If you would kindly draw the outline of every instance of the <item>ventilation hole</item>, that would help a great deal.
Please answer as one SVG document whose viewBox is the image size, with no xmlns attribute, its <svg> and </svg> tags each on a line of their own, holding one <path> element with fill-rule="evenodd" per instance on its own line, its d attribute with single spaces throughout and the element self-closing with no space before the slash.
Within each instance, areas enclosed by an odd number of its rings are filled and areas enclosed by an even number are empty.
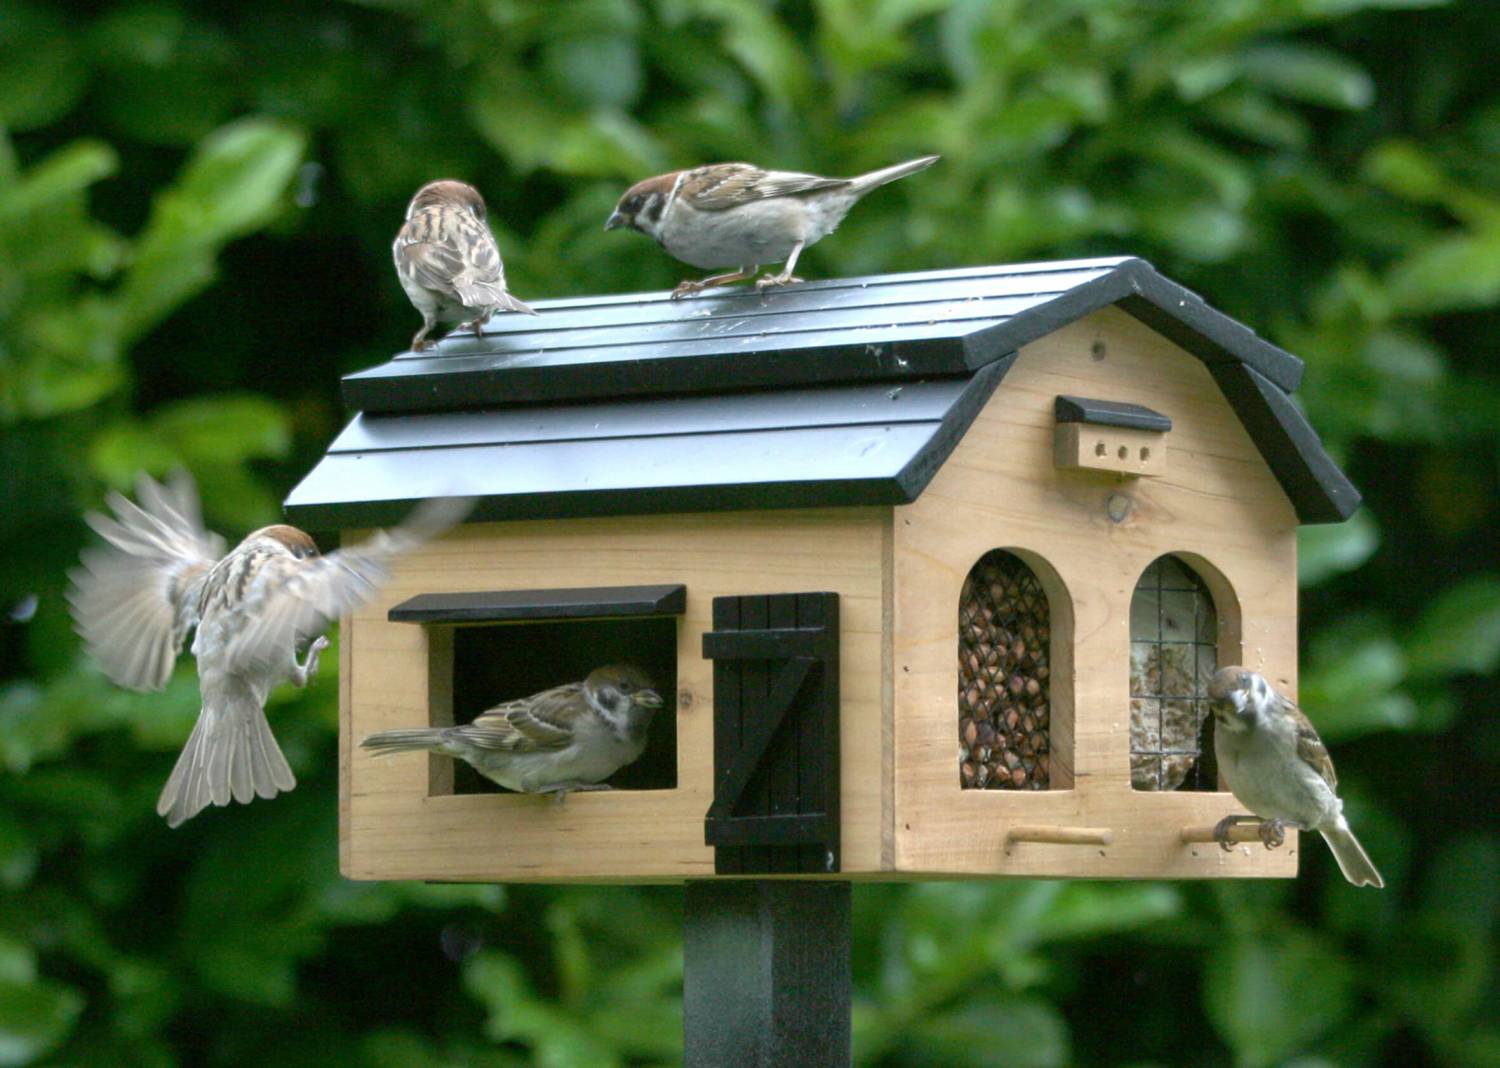
<svg viewBox="0 0 1500 1068">
<path fill-rule="evenodd" d="M 1150 447 L 1141 447 L 1139 455 L 1142 462 L 1148 461 L 1150 457 Z"/>
<path fill-rule="evenodd" d="M 1098 441 L 1095 446 L 1095 455 L 1102 458 L 1106 453 L 1106 444 L 1102 441 Z"/>
<path fill-rule="evenodd" d="M 1118 447 L 1117 455 L 1120 460 L 1126 460 L 1128 457 L 1129 451 L 1127 446 L 1122 445 Z"/>
</svg>

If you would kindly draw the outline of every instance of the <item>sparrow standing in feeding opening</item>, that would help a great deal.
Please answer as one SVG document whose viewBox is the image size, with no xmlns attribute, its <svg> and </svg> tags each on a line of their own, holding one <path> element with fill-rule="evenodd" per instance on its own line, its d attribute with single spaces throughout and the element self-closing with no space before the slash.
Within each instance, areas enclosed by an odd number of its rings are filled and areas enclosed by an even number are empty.
<svg viewBox="0 0 1500 1068">
<path fill-rule="evenodd" d="M 410 347 L 417 352 L 431 346 L 424 338 L 437 323 L 466 320 L 458 329 L 469 328 L 479 338 L 484 324 L 494 312 L 502 310 L 537 315 L 535 310 L 507 292 L 501 255 L 487 221 L 486 204 L 477 189 L 459 181 L 443 180 L 429 183 L 418 190 L 409 203 L 404 222 L 394 241 L 393 254 L 398 277 L 412 304 L 423 315 L 423 326 L 414 336 Z"/>
<path fill-rule="evenodd" d="M 748 163 L 721 163 L 665 174 L 639 182 L 626 191 L 606 223 L 605 230 L 628 226 L 653 238 L 672 256 L 699 269 L 738 268 L 731 272 L 699 280 L 684 280 L 671 292 L 674 300 L 703 289 L 753 278 L 761 263 L 786 262 L 780 274 L 763 276 L 755 283 L 759 289 L 802 281 L 791 274 L 803 249 L 833 232 L 859 198 L 878 187 L 929 167 L 941 157 L 929 155 L 852 178 L 828 178 L 804 173 L 763 170 Z"/>
<path fill-rule="evenodd" d="M 1263 676 L 1237 665 L 1218 670 L 1207 688 L 1215 720 L 1214 744 L 1219 766 L 1233 793 L 1255 816 L 1228 816 L 1216 826 L 1216 838 L 1226 850 L 1231 848 L 1227 831 L 1238 822 L 1260 822 L 1262 842 L 1270 849 L 1283 843 L 1285 825 L 1320 832 L 1332 851 L 1344 877 L 1353 885 L 1383 887 L 1383 881 L 1343 816 L 1332 760 L 1310 721 L 1295 704 L 1277 692 Z"/>
<path fill-rule="evenodd" d="M 638 758 L 645 748 L 651 718 L 664 703 L 644 673 L 630 665 L 609 665 L 593 670 L 583 682 L 567 684 L 498 705 L 480 714 L 472 723 L 452 727 L 389 730 L 366 737 L 359 745 L 377 754 L 425 750 L 464 760 L 482 775 L 508 789 L 528 793 L 554 793 L 560 798 L 570 791 L 609 789 L 602 781 Z"/>
<path fill-rule="evenodd" d="M 156 691 L 166 686 L 189 630 L 196 628 L 193 644 L 203 705 L 196 724 L 160 796 L 156 811 L 174 828 L 208 806 L 272 797 L 295 786 L 295 779 L 270 730 L 263 710 L 267 695 L 283 679 L 304 687 L 316 674 L 327 639 L 320 634 L 339 615 L 372 597 L 386 577 L 390 560 L 460 521 L 468 506 L 448 499 L 422 504 L 399 528 L 377 534 L 362 544 L 320 556 L 312 539 L 299 529 L 280 523 L 254 531 L 222 559 L 224 539 L 203 529 L 196 489 L 189 477 L 180 473 L 163 486 L 142 475 L 135 504 L 118 493 L 108 498 L 115 517 L 91 513 L 86 519 L 107 544 L 84 549 L 68 595 L 76 627 L 88 650 L 113 682 L 138 691 Z M 295 651 L 308 642 L 300 664 Z"/>
</svg>

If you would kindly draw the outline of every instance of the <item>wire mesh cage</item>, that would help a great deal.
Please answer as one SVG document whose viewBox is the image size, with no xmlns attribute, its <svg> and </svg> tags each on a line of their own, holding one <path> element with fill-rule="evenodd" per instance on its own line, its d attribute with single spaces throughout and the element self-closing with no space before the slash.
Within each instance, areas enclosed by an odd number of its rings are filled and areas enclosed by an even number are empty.
<svg viewBox="0 0 1500 1068">
<path fill-rule="evenodd" d="M 1206 688 L 1217 666 L 1217 616 L 1212 596 L 1202 579 L 1179 558 L 1167 554 L 1150 564 L 1138 582 L 1131 601 L 1130 636 L 1131 779 L 1137 790 L 1217 790 L 1217 771 L 1205 732 L 1211 726 Z"/>
<path fill-rule="evenodd" d="M 959 602 L 958 681 L 960 783 L 964 789 L 1048 789 L 1050 776 L 1050 608 L 1047 596 L 1032 569 L 1018 555 L 994 549 L 975 563 L 964 584 Z"/>
</svg>

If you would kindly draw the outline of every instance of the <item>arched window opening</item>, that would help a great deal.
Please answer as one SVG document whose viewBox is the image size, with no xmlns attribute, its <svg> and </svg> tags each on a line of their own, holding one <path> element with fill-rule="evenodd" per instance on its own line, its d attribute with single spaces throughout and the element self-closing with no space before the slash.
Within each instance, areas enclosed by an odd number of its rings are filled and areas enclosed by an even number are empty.
<svg viewBox="0 0 1500 1068">
<path fill-rule="evenodd" d="M 1051 613 L 1048 597 L 1034 571 L 1018 555 L 998 549 L 985 554 L 971 570 L 963 586 L 959 604 L 958 679 L 959 778 L 963 789 L 1048 789 L 1051 778 L 1051 735 L 1050 672 Z"/>
<path fill-rule="evenodd" d="M 1179 557 L 1168 555 L 1158 558 L 1143 573 L 1132 596 L 1130 622 L 1131 780 L 1135 790 L 1217 790 L 1217 772 L 1207 734 L 1212 728 L 1206 694 L 1207 685 L 1217 666 L 1218 620 L 1214 599 L 1203 579 Z"/>
</svg>

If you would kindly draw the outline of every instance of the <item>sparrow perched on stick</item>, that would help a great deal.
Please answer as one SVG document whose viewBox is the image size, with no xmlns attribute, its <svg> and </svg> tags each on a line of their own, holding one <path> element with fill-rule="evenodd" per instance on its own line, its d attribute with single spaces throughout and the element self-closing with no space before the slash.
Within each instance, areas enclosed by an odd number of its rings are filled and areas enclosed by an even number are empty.
<svg viewBox="0 0 1500 1068">
<path fill-rule="evenodd" d="M 418 508 L 400 527 L 321 557 L 311 537 L 297 528 L 279 524 L 256 530 L 225 556 L 223 538 L 204 530 L 195 486 L 185 473 L 162 485 L 143 475 L 138 482 L 138 504 L 117 493 L 107 498 L 115 517 L 91 513 L 86 519 L 106 544 L 85 549 L 68 594 L 76 627 L 89 652 L 114 683 L 143 692 L 165 687 L 189 631 L 196 629 L 193 646 L 203 704 L 196 724 L 160 796 L 156 811 L 174 828 L 208 806 L 272 797 L 295 786 L 294 776 L 269 729 L 263 708 L 268 693 L 283 679 L 304 687 L 316 674 L 327 639 L 320 634 L 338 616 L 372 597 L 386 577 L 390 560 L 460 521 L 468 506 L 452 500 L 432 501 Z M 302 662 L 295 652 L 308 642 Z"/>
<path fill-rule="evenodd" d="M 631 665 L 610 665 L 594 669 L 583 682 L 568 683 L 521 699 L 505 702 L 479 714 L 471 723 L 452 727 L 389 730 L 366 737 L 359 745 L 378 754 L 425 750 L 464 760 L 482 775 L 508 789 L 528 793 L 554 793 L 560 797 L 573 790 L 609 789 L 602 781 L 638 758 L 645 748 L 651 718 L 664 702 L 644 673 Z"/>
<path fill-rule="evenodd" d="M 393 254 L 398 277 L 412 304 L 423 315 L 423 326 L 414 336 L 410 347 L 419 352 L 430 345 L 425 336 L 438 322 L 466 320 L 458 329 L 469 328 L 479 338 L 484 324 L 494 312 L 502 310 L 536 315 L 537 311 L 508 293 L 499 249 L 487 222 L 487 209 L 481 194 L 470 185 L 449 179 L 428 183 L 418 190 L 409 203 L 404 222 L 394 241 Z"/>
<path fill-rule="evenodd" d="M 1383 880 L 1344 819 L 1342 802 L 1336 794 L 1336 778 L 1331 758 L 1310 721 L 1294 703 L 1277 692 L 1261 674 L 1233 665 L 1218 670 L 1207 687 L 1215 722 L 1214 746 L 1220 768 L 1233 793 L 1255 816 L 1228 816 L 1216 826 L 1216 839 L 1229 850 L 1228 829 L 1239 822 L 1260 822 L 1262 842 L 1270 849 L 1282 844 L 1286 825 L 1320 832 L 1331 849 L 1344 877 L 1353 885 L 1383 887 Z"/>
<path fill-rule="evenodd" d="M 852 178 L 830 178 L 801 173 L 763 170 L 748 163 L 722 163 L 669 173 L 641 181 L 625 192 L 606 223 L 605 231 L 626 226 L 654 238 L 672 257 L 704 270 L 733 267 L 737 270 L 699 280 L 684 280 L 673 290 L 672 300 L 710 287 L 751 279 L 762 263 L 786 262 L 782 272 L 757 279 L 757 289 L 802 281 L 792 274 L 802 250 L 834 231 L 858 199 L 875 188 L 927 168 L 941 157 L 929 155 Z"/>
</svg>

